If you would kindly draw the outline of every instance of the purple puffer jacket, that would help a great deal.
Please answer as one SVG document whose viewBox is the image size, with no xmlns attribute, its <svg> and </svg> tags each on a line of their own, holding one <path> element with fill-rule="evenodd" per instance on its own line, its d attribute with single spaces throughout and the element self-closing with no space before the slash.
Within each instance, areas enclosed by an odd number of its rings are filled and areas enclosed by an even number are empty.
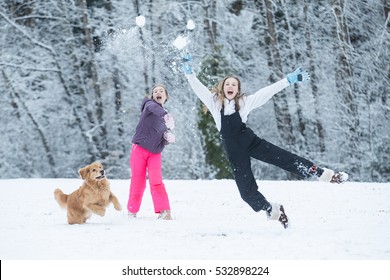
<svg viewBox="0 0 390 280">
<path fill-rule="evenodd" d="M 167 142 L 164 138 L 164 134 L 167 130 L 163 116 L 167 114 L 166 110 L 162 106 L 162 105 L 151 99 L 145 98 L 143 101 L 141 108 L 141 114 L 140 119 L 137 125 L 135 134 L 132 139 L 132 143 L 137 144 L 151 152 L 156 154 L 162 152 Z"/>
</svg>

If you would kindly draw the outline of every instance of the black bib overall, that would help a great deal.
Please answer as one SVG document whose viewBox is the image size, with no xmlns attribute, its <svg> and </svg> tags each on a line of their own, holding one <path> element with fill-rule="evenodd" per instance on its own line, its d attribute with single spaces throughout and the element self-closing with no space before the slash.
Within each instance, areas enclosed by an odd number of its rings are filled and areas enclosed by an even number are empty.
<svg viewBox="0 0 390 280">
<path fill-rule="evenodd" d="M 235 181 L 238 187 L 242 199 L 250 205 L 253 210 L 257 212 L 264 209 L 270 205 L 266 199 L 258 190 L 257 184 L 251 169 L 251 157 L 262 161 L 274 165 L 303 177 L 313 176 L 309 171 L 313 163 L 305 159 L 276 146 L 259 137 L 249 128 L 243 123 L 238 111 L 231 115 L 224 115 L 222 109 L 221 114 L 221 130 L 220 132 L 223 144 L 234 175 Z"/>
</svg>

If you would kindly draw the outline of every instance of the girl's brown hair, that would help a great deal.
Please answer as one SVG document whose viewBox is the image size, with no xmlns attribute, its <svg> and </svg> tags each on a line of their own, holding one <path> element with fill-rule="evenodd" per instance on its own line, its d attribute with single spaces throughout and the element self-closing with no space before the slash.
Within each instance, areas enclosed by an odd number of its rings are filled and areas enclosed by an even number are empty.
<svg viewBox="0 0 390 280">
<path fill-rule="evenodd" d="M 156 84 L 158 85 L 154 85 L 152 88 L 151 93 L 151 97 L 153 100 L 153 93 L 154 89 L 158 87 L 162 87 L 165 91 L 167 98 L 165 102 L 167 102 L 169 98 L 169 94 L 168 91 L 165 86 L 161 84 Z"/>
</svg>

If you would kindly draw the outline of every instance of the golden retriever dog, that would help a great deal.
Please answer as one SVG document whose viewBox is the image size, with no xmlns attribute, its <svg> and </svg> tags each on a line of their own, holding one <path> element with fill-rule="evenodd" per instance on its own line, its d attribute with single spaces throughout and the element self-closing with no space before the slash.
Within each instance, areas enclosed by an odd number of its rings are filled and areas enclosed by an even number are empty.
<svg viewBox="0 0 390 280">
<path fill-rule="evenodd" d="M 111 202 L 113 203 L 115 209 L 119 211 L 121 210 L 121 206 L 116 196 L 112 193 L 102 165 L 100 162 L 95 162 L 80 169 L 79 172 L 80 177 L 84 180 L 83 184 L 75 191 L 68 195 L 63 193 L 61 189 L 57 188 L 54 192 L 55 198 L 61 207 L 67 209 L 68 224 L 84 224 L 93 213 L 104 217 L 106 209 Z"/>
</svg>

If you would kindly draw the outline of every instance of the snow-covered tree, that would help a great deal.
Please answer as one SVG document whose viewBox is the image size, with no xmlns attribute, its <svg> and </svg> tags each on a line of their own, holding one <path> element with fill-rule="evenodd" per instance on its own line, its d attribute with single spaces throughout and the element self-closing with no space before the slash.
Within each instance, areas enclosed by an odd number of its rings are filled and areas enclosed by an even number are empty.
<svg viewBox="0 0 390 280">
<path fill-rule="evenodd" d="M 216 79 L 222 78 L 227 68 L 241 79 L 243 91 L 249 94 L 285 76 L 299 65 L 309 70 L 312 78 L 308 84 L 287 88 L 249 116 L 248 123 L 260 137 L 308 158 L 321 165 L 349 172 L 352 180 L 385 181 L 390 180 L 389 91 L 390 85 L 389 46 L 390 8 L 388 0 L 362 0 L 356 1 L 334 0 L 304 1 L 232 0 L 212 1 L 114 0 L 110 1 L 92 0 L 6 0 L 0 2 L 0 150 L 0 171 L 3 178 L 26 177 L 76 177 L 78 168 L 97 159 L 104 162 L 112 178 L 129 178 L 128 162 L 132 136 L 140 113 L 141 100 L 157 82 L 167 86 L 170 96 L 166 107 L 175 117 L 177 142 L 163 150 L 163 176 L 174 179 L 211 178 L 216 172 L 210 169 L 208 154 L 204 147 L 204 135 L 199 127 L 198 101 L 180 70 L 181 50 L 176 49 L 172 44 L 179 35 L 187 36 L 191 39 L 187 48 L 194 57 L 194 73 L 209 75 L 205 70 L 213 64 L 208 58 L 219 58 L 218 64 L 225 64 L 214 73 Z M 290 178 L 288 173 L 257 161 L 253 164 L 255 176 L 260 179 L 281 179 Z M 194 20 L 196 28 L 189 33 L 185 25 L 189 19 Z M 134 20 L 141 15 L 145 17 L 145 24 L 139 27 Z M 204 82 L 213 82 L 214 76 Z"/>
</svg>

